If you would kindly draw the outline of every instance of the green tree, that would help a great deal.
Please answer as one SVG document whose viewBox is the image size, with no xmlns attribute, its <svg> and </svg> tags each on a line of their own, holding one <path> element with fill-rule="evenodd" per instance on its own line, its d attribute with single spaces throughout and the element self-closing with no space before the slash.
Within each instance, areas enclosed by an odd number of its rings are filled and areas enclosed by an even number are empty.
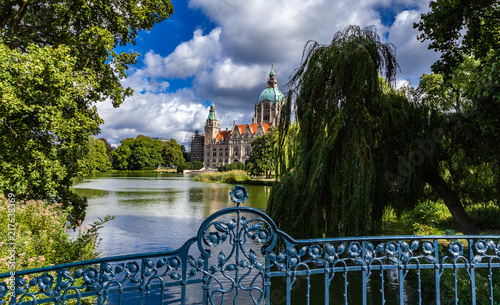
<svg viewBox="0 0 500 305">
<path fill-rule="evenodd" d="M 75 206 L 70 221 L 83 218 L 86 204 L 85 200 L 77 196 L 69 190 L 73 177 L 84 174 L 84 168 L 81 161 L 86 153 L 88 136 L 96 132 L 101 122 L 94 107 L 88 107 L 86 100 L 87 91 L 82 89 L 95 87 L 92 76 L 76 69 L 77 61 L 71 54 L 70 49 L 64 46 L 54 48 L 32 45 L 23 52 L 10 49 L 4 44 L 0 43 L 0 168 L 0 190 L 4 193 L 13 192 L 19 200 L 34 199 L 47 199 L 60 201 L 66 206 L 70 205 Z"/>
<path fill-rule="evenodd" d="M 185 170 L 199 170 L 203 168 L 204 166 L 203 162 L 199 161 L 194 161 L 192 162 L 188 162 L 184 163 L 177 167 L 177 172 L 182 173 L 184 169 Z"/>
<path fill-rule="evenodd" d="M 122 139 L 119 146 L 118 146 L 116 150 L 112 151 L 111 154 L 113 162 L 113 168 L 122 170 L 126 170 L 129 169 L 129 158 L 132 153 L 131 146 L 133 145 L 134 139 L 132 138 L 125 138 L 127 139 Z"/>
<path fill-rule="evenodd" d="M 477 1 L 459 1 L 439 0 L 430 3 L 432 11 L 422 16 L 421 21 L 414 26 L 421 31 L 420 40 L 431 40 L 429 48 L 442 52 L 441 59 L 433 65 L 433 71 L 442 74 L 444 81 L 441 86 L 444 91 L 452 92 L 455 97 L 455 113 L 443 116 L 454 118 L 450 129 L 446 129 L 449 151 L 457 153 L 448 155 L 446 171 L 450 172 L 451 183 L 459 193 L 474 193 L 483 195 L 473 197 L 480 202 L 490 197 L 488 193 L 496 193 L 496 201 L 498 205 L 500 159 L 500 4 L 495 0 Z M 472 176 L 477 181 L 492 181 L 486 185 L 475 183 L 464 189 L 464 182 L 469 182 Z M 460 174 L 462 184 L 452 173 Z M 454 196 L 455 200 L 464 195 Z"/>
<path fill-rule="evenodd" d="M 182 149 L 181 150 L 181 145 L 176 142 L 175 139 L 170 139 L 169 141 L 165 142 L 162 143 L 163 147 L 161 151 L 162 159 L 163 160 L 162 164 L 168 166 L 172 165 L 176 167 L 177 167 L 185 162 L 185 160 Z"/>
<path fill-rule="evenodd" d="M 95 107 L 96 102 L 110 100 L 116 108 L 127 96 L 132 95 L 132 90 L 121 85 L 120 80 L 126 77 L 125 70 L 136 61 L 137 53 L 115 52 L 116 47 L 134 43 L 139 31 L 150 29 L 157 23 L 169 17 L 174 10 L 169 0 L 134 0 L 125 2 L 113 0 L 90 3 L 72 0 L 63 2 L 51 1 L 27 1 L 7 0 L 0 2 L 0 164 L 0 189 L 2 193 L 13 192 L 18 199 L 46 199 L 60 201 L 66 206 L 74 206 L 71 221 L 84 218 L 85 200 L 77 196 L 69 190 L 73 177 L 85 174 L 82 161 L 85 155 L 88 136 L 98 134 L 101 121 Z"/>
<path fill-rule="evenodd" d="M 236 170 L 245 170 L 245 164 L 239 161 L 233 161 L 235 162 L 218 167 L 218 171 L 220 172 Z M 197 162 L 196 160 L 195 162 Z"/>
<path fill-rule="evenodd" d="M 113 166 L 114 168 L 124 170 L 147 170 L 156 169 L 158 165 L 162 164 L 163 161 L 161 156 L 162 144 L 160 140 L 154 140 L 150 137 L 140 135 L 135 138 L 131 138 L 123 139 L 117 149 L 111 153 L 114 161 Z"/>
<path fill-rule="evenodd" d="M 260 176 L 264 174 L 266 178 L 270 178 L 272 173 L 275 168 L 275 165 L 273 153 L 273 144 L 276 133 L 274 128 L 269 131 L 268 134 L 258 137 L 251 141 L 252 153 L 246 165 L 248 173 L 253 176 Z"/>
<path fill-rule="evenodd" d="M 111 167 L 111 162 L 109 158 L 106 153 L 106 147 L 104 142 L 91 136 L 90 135 L 88 143 L 88 152 L 86 156 L 83 161 L 86 165 L 90 171 L 96 170 L 103 171 L 109 170 Z"/>
<path fill-rule="evenodd" d="M 103 142 L 105 144 L 106 152 L 107 155 L 111 163 L 113 162 L 111 155 L 111 152 L 115 150 L 115 149 L 107 140 L 107 139 L 102 137 L 98 139 Z"/>
<path fill-rule="evenodd" d="M 272 189 L 268 204 L 268 211 L 279 226 L 297 238 L 365 234 L 379 222 L 386 206 L 402 208 L 416 204 L 414 193 L 422 191 L 422 180 L 410 179 L 403 182 L 409 187 L 396 190 L 384 177 L 384 172 L 391 169 L 397 169 L 398 157 L 407 152 L 408 135 L 416 134 L 411 119 L 420 119 L 416 108 L 409 104 L 404 96 L 394 91 L 379 74 L 383 70 L 388 81 L 394 81 L 397 65 L 393 46 L 382 43 L 373 28 L 362 29 L 352 26 L 335 35 L 330 45 L 321 45 L 310 41 L 306 46 L 302 64 L 291 78 L 289 100 L 295 98 L 297 127 L 285 129 L 281 127 L 279 138 L 288 138 L 287 131 L 297 128 L 293 143 L 294 151 L 293 163 L 280 169 L 280 180 Z M 278 160 L 285 160 L 280 155 L 288 150 L 281 147 L 282 141 L 278 140 Z M 291 118 L 288 110 L 286 120 Z"/>
<path fill-rule="evenodd" d="M 459 66 L 465 55 L 473 55 L 478 58 L 485 58 L 490 51 L 500 49 L 500 6 L 497 0 L 439 0 L 428 3 L 432 11 L 422 15 L 420 22 L 413 25 L 421 32 L 418 38 L 423 41 L 430 40 L 429 49 L 441 52 L 441 59 L 433 65 L 434 72 L 444 73 L 445 76 L 450 76 L 453 70 Z"/>
<path fill-rule="evenodd" d="M 111 162 L 108 157 L 106 153 L 106 147 L 104 144 L 104 142 L 97 139 L 90 135 L 87 146 L 88 151 L 87 154 L 83 160 L 84 166 L 86 166 L 88 171 L 92 171 L 97 170 L 102 171 L 106 171 L 111 168 Z"/>
<path fill-rule="evenodd" d="M 420 40 L 430 40 L 429 48 L 438 51 L 442 52 L 441 59 L 433 65 L 433 72 L 442 74 L 446 80 L 454 80 L 458 74 L 462 73 L 463 78 L 458 85 L 450 82 L 451 89 L 462 92 L 459 96 L 464 96 L 470 100 L 471 106 L 468 111 L 460 113 L 461 123 L 456 133 L 463 143 L 468 155 L 480 162 L 493 162 L 497 164 L 500 162 L 500 125 L 498 121 L 500 114 L 500 4 L 495 0 L 476 0 L 472 1 L 458 0 L 440 0 L 430 2 L 431 11 L 423 15 L 421 21 L 413 26 L 421 30 Z"/>
<path fill-rule="evenodd" d="M 293 165 L 281 174 L 281 181 L 273 188 L 268 205 L 269 213 L 297 237 L 352 235 L 364 235 L 379 224 L 384 211 L 388 206 L 400 212 L 413 207 L 426 196 L 425 185 L 429 184 L 443 200 L 464 233 L 478 233 L 465 211 L 457 193 L 451 189 L 443 170 L 442 157 L 446 156 L 453 116 L 445 116 L 439 109 L 440 102 L 431 103 L 433 96 L 427 94 L 427 100 L 411 97 L 410 101 L 404 91 L 396 91 L 391 85 L 397 65 L 391 45 L 382 44 L 372 28 L 362 30 L 357 27 L 349 27 L 342 33 L 337 33 L 330 45 L 322 46 L 312 42 L 307 46 L 303 63 L 291 79 L 292 93 L 296 99 L 298 130 L 294 138 L 296 150 Z M 386 81 L 379 74 L 385 69 Z M 315 225 L 303 226 L 304 222 Z M 435 95 L 443 94 L 440 90 Z"/>
</svg>

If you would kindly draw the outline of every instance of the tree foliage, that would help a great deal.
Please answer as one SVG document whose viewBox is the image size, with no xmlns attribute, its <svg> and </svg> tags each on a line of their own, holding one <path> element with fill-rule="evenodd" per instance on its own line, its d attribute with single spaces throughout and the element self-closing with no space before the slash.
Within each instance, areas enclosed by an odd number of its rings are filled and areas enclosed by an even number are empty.
<svg viewBox="0 0 500 305">
<path fill-rule="evenodd" d="M 177 167 L 177 172 L 182 173 L 184 169 L 185 170 L 199 170 L 203 168 L 204 168 L 204 166 L 203 162 L 199 161 L 191 161 L 193 162 L 188 162 L 184 163 Z"/>
<path fill-rule="evenodd" d="M 296 117 L 298 124 L 294 138 L 295 154 L 292 159 L 293 163 L 280 169 L 281 181 L 273 187 L 268 204 L 268 212 L 279 225 L 298 238 L 309 237 L 365 234 L 379 222 L 386 206 L 391 205 L 398 210 L 416 204 L 415 195 L 423 190 L 423 182 L 413 174 L 403 182 L 407 187 L 394 189 L 392 183 L 388 183 L 384 174 L 391 169 L 397 171 L 398 159 L 407 152 L 410 138 L 419 132 L 416 126 L 421 126 L 419 109 L 410 104 L 403 95 L 394 91 L 386 81 L 379 76 L 383 71 L 388 81 L 394 81 L 397 65 L 393 46 L 381 43 L 374 29 L 351 26 L 335 35 L 330 45 L 321 45 L 310 41 L 306 46 L 302 63 L 291 78 L 292 92 L 296 102 Z M 279 154 L 287 150 L 280 147 Z M 285 132 L 294 128 L 281 129 Z M 280 134 L 280 138 L 289 136 Z"/>
<path fill-rule="evenodd" d="M 121 143 L 116 150 L 112 152 L 113 164 L 113 168 L 124 170 L 148 170 L 155 169 L 163 163 L 161 152 L 163 147 L 161 141 L 157 140 L 154 140 L 150 137 L 140 135 L 135 138 L 127 138 L 122 140 Z"/>
<path fill-rule="evenodd" d="M 162 164 L 168 166 L 174 166 L 176 167 L 186 162 L 185 161 L 185 160 L 181 145 L 176 142 L 175 139 L 170 139 L 170 140 L 166 142 L 162 142 L 163 147 L 161 151 L 162 159 L 163 160 Z"/>
<path fill-rule="evenodd" d="M 223 172 L 235 170 L 245 170 L 245 164 L 239 161 L 234 161 L 234 162 L 218 167 L 218 172 Z"/>
<path fill-rule="evenodd" d="M 414 25 L 421 33 L 418 38 L 423 41 L 430 40 L 429 48 L 441 52 L 441 59 L 433 65 L 433 70 L 448 77 L 452 72 L 463 60 L 464 55 L 474 55 L 475 57 L 482 58 L 486 57 L 490 50 L 496 50 L 500 49 L 500 3 L 496 0 L 438 0 L 429 2 L 430 12 L 422 15 L 420 22 Z"/>
<path fill-rule="evenodd" d="M 500 161 L 500 2 L 492 0 L 459 1 L 439 0 L 429 3 L 432 11 L 422 16 L 421 22 L 414 25 L 421 31 L 420 40 L 431 40 L 429 48 L 442 52 L 441 59 L 433 67 L 433 72 L 441 74 L 444 80 L 437 88 L 454 94 L 454 125 L 448 136 L 450 151 L 457 152 L 449 158 L 455 161 L 448 164 L 447 170 L 453 178 L 453 173 L 460 173 L 461 183 L 455 180 L 456 188 L 468 194 L 477 194 L 468 196 L 479 202 L 496 197 L 487 194 L 495 193 L 498 201 Z"/>
<path fill-rule="evenodd" d="M 270 178 L 272 173 L 275 169 L 275 161 L 273 152 L 273 146 L 275 139 L 277 135 L 276 131 L 273 127 L 268 134 L 258 137 L 251 141 L 252 153 L 246 165 L 246 170 L 250 175 L 255 176 L 261 176 L 264 174 L 266 178 Z"/>
<path fill-rule="evenodd" d="M 111 169 L 111 162 L 107 154 L 106 149 L 105 143 L 99 139 L 97 139 L 90 135 L 88 142 L 88 152 L 86 156 L 83 161 L 88 168 L 89 171 L 95 171 L 93 170 L 104 171 Z"/>
<path fill-rule="evenodd" d="M 0 188 L 4 193 L 12 192 L 20 199 L 48 199 L 61 201 L 66 205 L 74 205 L 74 218 L 83 218 L 86 203 L 71 193 L 69 189 L 73 177 L 85 172 L 79 165 L 86 153 L 88 135 L 97 132 L 98 126 L 101 122 L 94 107 L 88 102 L 86 89 L 95 86 L 92 76 L 76 69 L 77 61 L 71 54 L 70 49 L 64 46 L 53 48 L 49 47 L 43 48 L 33 45 L 22 51 L 9 49 L 5 44 L 0 44 L 0 166 Z"/>
<path fill-rule="evenodd" d="M 116 107 L 133 91 L 121 85 L 120 80 L 126 77 L 125 72 L 129 65 L 134 64 L 138 53 L 115 52 L 116 47 L 134 43 L 140 31 L 150 29 L 174 12 L 169 0 L 95 1 L 26 1 L 8 0 L 0 2 L 0 165 L 2 169 L 0 176 L 0 189 L 3 193 L 12 192 L 20 199 L 34 199 L 55 200 L 74 207 L 71 221 L 84 218 L 85 200 L 77 196 L 69 190 L 75 176 L 85 174 L 84 160 L 88 136 L 97 134 L 102 121 L 97 114 L 95 102 L 110 100 Z"/>
<path fill-rule="evenodd" d="M 390 207 L 399 213 L 416 205 L 420 200 L 437 195 L 441 197 L 462 231 L 467 234 L 474 234 L 478 231 L 464 209 L 465 203 L 482 198 L 484 203 L 495 197 L 495 190 L 491 190 L 491 180 L 485 173 L 493 173 L 496 167 L 472 162 L 460 138 L 473 129 L 465 128 L 462 120 L 474 107 L 474 103 L 461 99 L 460 78 L 468 71 L 457 71 L 455 79 L 446 81 L 440 75 L 424 75 L 419 89 L 404 88 L 397 91 L 390 86 L 397 66 L 391 45 L 383 45 L 372 28 L 362 30 L 357 27 L 349 27 L 342 33 L 337 33 L 330 45 L 322 46 L 314 42 L 306 45 L 304 60 L 291 79 L 292 93 L 296 101 L 297 126 L 281 126 L 278 143 L 281 181 L 273 188 L 268 205 L 269 214 L 277 219 L 277 223 L 297 237 L 352 235 L 368 234 L 369 229 L 377 228 L 385 208 Z M 289 151 L 289 147 L 294 147 L 296 153 L 290 158 L 284 157 Z M 282 138 L 290 137 L 289 131 L 295 131 L 292 140 L 282 142 Z M 288 165 L 284 165 L 283 160 L 293 160 Z M 476 188 L 466 186 L 473 181 Z M 454 82 L 455 88 L 444 85 Z M 385 71 L 385 80 L 379 75 Z M 433 187 L 431 193 L 425 185 Z M 304 227 L 304 223 L 314 224 Z"/>
<path fill-rule="evenodd" d="M 105 146 L 106 150 L 106 153 L 111 163 L 112 163 L 112 161 L 111 152 L 116 149 L 116 148 L 111 145 L 107 140 L 106 138 L 99 138 L 99 140 L 103 142 Z"/>
<path fill-rule="evenodd" d="M 124 46 L 130 43 L 134 44 L 139 32 L 143 30 L 149 30 L 156 24 L 169 17 L 174 12 L 170 1 L 166 0 L 96 1 L 89 2 L 73 0 L 67 1 L 27 1 L 7 0 L 0 3 L 0 31 L 4 39 L 3 43 L 11 49 L 17 49 L 24 52 L 31 45 L 56 47 L 63 45 L 71 49 L 71 54 L 78 59 L 75 69 L 94 76 L 97 86 L 87 89 L 88 98 L 92 100 L 103 100 L 109 97 L 117 107 L 125 97 L 133 93 L 130 88 L 123 88 L 119 80 L 126 77 L 125 71 L 130 64 L 134 64 L 138 53 L 117 53 L 114 49 L 118 46 Z"/>
</svg>

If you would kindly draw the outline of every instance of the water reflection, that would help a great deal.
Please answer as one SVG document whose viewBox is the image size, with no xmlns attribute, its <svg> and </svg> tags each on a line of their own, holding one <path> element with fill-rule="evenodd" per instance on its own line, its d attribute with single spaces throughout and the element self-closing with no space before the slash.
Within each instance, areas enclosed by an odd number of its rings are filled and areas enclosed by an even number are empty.
<svg viewBox="0 0 500 305">
<path fill-rule="evenodd" d="M 189 178 L 174 174 L 138 173 L 95 173 L 74 185 L 74 192 L 88 197 L 88 206 L 85 224 L 91 223 L 108 215 L 116 216 L 116 219 L 106 224 L 100 232 L 101 242 L 99 248 L 103 257 L 128 254 L 167 250 L 179 248 L 187 239 L 197 234 L 198 228 L 205 218 L 217 211 L 229 207 L 235 206 L 228 195 L 233 186 L 224 184 L 194 182 Z M 248 186 L 249 198 L 244 205 L 264 210 L 266 205 L 270 190 L 268 186 L 252 186 Z"/>
</svg>

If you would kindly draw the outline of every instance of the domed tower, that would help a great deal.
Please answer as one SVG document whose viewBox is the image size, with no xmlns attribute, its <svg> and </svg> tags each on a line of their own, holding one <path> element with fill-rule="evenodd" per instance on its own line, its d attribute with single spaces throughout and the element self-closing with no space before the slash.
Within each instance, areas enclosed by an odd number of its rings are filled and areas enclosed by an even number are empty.
<svg viewBox="0 0 500 305">
<path fill-rule="evenodd" d="M 285 102 L 285 98 L 283 93 L 279 89 L 277 82 L 276 75 L 274 71 L 273 65 L 267 81 L 266 89 L 263 90 L 259 97 L 255 106 L 255 111 L 254 116 L 252 122 L 254 124 L 269 123 L 275 126 L 277 126 L 279 122 L 280 114 L 282 106 Z"/>
<path fill-rule="evenodd" d="M 219 123 L 216 117 L 215 111 L 215 107 L 212 102 L 210 107 L 209 114 L 205 124 L 205 145 L 207 145 L 211 143 L 216 137 L 220 130 L 219 125 Z"/>
</svg>

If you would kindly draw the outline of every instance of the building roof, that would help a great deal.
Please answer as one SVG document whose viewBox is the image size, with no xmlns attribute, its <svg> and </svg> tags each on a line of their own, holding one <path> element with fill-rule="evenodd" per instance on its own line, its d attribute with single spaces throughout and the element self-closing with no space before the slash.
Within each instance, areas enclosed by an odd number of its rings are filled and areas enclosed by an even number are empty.
<svg viewBox="0 0 500 305">
<path fill-rule="evenodd" d="M 252 134 L 254 134 L 258 131 L 257 130 L 259 124 L 247 124 L 250 126 L 250 130 Z M 246 126 L 248 125 L 237 125 L 239 130 L 240 134 L 243 134 L 246 130 Z M 263 123 L 262 126 L 264 130 L 264 131 L 267 135 L 268 130 L 271 125 L 272 124 L 267 123 Z"/>
<path fill-rule="evenodd" d="M 240 134 L 243 134 L 246 130 L 247 125 L 250 127 L 251 134 L 255 134 L 257 131 L 259 124 L 243 124 L 241 125 L 236 125 L 239 130 Z M 228 137 L 232 134 L 233 130 L 223 130 L 225 131 L 220 131 L 215 138 L 217 142 L 219 142 L 221 138 L 225 141 L 226 141 Z M 269 128 L 273 125 L 268 123 L 265 123 L 261 124 L 265 134 L 267 134 L 269 129 Z"/>
<path fill-rule="evenodd" d="M 262 101 L 266 100 L 270 101 L 272 105 L 275 105 L 277 101 L 281 103 L 284 97 L 283 93 L 278 89 L 276 88 L 267 88 L 262 91 L 262 92 L 259 97 L 256 105 L 260 105 Z"/>
<path fill-rule="evenodd" d="M 221 137 L 222 138 L 224 139 L 222 140 L 226 141 L 227 137 L 231 134 L 231 130 L 223 130 L 225 131 L 221 131 L 217 134 L 216 139 L 216 141 L 219 141 Z"/>
</svg>

